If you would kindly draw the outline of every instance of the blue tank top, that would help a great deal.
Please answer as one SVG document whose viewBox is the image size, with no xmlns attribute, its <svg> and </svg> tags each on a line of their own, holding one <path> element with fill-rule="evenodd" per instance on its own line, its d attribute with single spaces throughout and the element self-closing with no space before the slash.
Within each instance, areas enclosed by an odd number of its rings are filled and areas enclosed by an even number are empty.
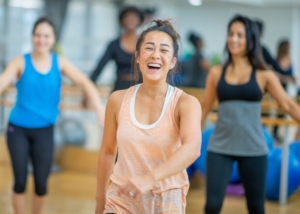
<svg viewBox="0 0 300 214">
<path fill-rule="evenodd" d="M 57 117 L 59 113 L 59 106 L 61 86 L 61 75 L 58 64 L 58 57 L 56 54 L 52 54 L 52 59 L 51 68 L 49 72 L 45 74 L 38 72 L 34 67 L 32 59 L 31 54 L 25 54 L 24 57 L 25 63 L 24 70 L 22 75 L 16 84 L 17 94 L 16 103 L 14 107 L 11 112 L 10 116 L 9 121 L 14 124 L 26 128 L 41 128 L 49 126 L 55 124 Z"/>
</svg>

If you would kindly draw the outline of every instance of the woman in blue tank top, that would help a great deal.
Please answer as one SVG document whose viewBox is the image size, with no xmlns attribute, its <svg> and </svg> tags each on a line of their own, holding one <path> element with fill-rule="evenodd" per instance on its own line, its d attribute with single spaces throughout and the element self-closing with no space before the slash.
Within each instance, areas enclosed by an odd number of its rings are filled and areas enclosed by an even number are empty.
<svg viewBox="0 0 300 214">
<path fill-rule="evenodd" d="M 208 153 L 206 165 L 206 199 L 205 214 L 220 214 L 227 186 L 230 178 L 233 162 L 237 160 L 242 182 L 245 189 L 248 210 L 249 214 L 264 214 L 265 186 L 266 181 L 267 159 L 268 149 L 262 133 L 261 118 L 261 102 L 262 96 L 265 92 L 269 92 L 283 109 L 293 117 L 296 121 L 300 122 L 300 108 L 286 93 L 280 83 L 278 78 L 273 71 L 268 69 L 263 60 L 260 46 L 258 29 L 254 22 L 246 17 L 238 15 L 231 20 L 228 26 L 228 30 L 226 50 L 228 57 L 227 61 L 224 66 L 213 67 L 208 74 L 202 108 L 203 114 L 202 121 L 203 123 L 216 100 L 219 102 L 218 119 L 215 130 L 212 135 L 208 147 Z"/>
<path fill-rule="evenodd" d="M 59 113 L 59 106 L 61 87 L 61 76 L 64 75 L 71 79 L 74 83 L 82 87 L 94 105 L 97 115 L 98 120 L 103 124 L 104 116 L 104 109 L 101 104 L 97 90 L 91 81 L 86 77 L 67 60 L 50 52 L 55 42 L 55 30 L 51 20 L 45 17 L 38 19 L 34 26 L 32 36 L 34 48 L 32 52 L 23 56 L 19 56 L 12 60 L 0 76 L 0 94 L 11 84 L 17 79 L 16 86 L 18 92 L 15 105 L 10 114 L 7 132 L 7 142 L 11 158 L 15 181 L 13 191 L 13 206 L 16 214 L 25 213 L 25 191 L 27 175 L 27 168 L 28 158 L 32 160 L 35 189 L 35 195 L 33 201 L 33 213 L 39 214 L 42 210 L 44 203 L 47 190 L 47 182 L 53 158 L 53 127 Z"/>
</svg>

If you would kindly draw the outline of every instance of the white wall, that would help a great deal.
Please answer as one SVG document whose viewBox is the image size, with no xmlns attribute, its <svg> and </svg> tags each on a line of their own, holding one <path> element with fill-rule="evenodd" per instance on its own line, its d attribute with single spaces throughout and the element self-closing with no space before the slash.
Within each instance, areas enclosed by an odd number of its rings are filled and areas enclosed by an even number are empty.
<svg viewBox="0 0 300 214">
<path fill-rule="evenodd" d="M 168 0 L 162 1 L 155 0 L 151 1 L 136 1 L 132 0 L 131 3 L 137 3 L 140 7 L 155 6 L 159 9 L 156 18 L 171 19 L 182 38 L 182 47 L 181 54 L 187 53 L 192 51 L 192 47 L 187 40 L 188 31 L 192 30 L 199 33 L 205 39 L 205 48 L 204 52 L 206 56 L 211 57 L 216 54 L 223 56 L 224 51 L 228 22 L 237 13 L 248 16 L 254 19 L 259 19 L 263 21 L 265 25 L 264 35 L 262 40 L 264 45 L 270 50 L 271 54 L 275 57 L 279 40 L 283 38 L 292 39 L 292 30 L 293 10 L 293 6 L 260 6 L 240 5 L 229 3 L 220 2 L 209 3 L 205 2 L 202 6 L 198 7 L 191 6 L 184 1 L 172 1 Z M 72 0 L 70 5 L 63 38 L 63 46 L 66 56 L 72 60 L 82 70 L 87 73 L 90 73 L 98 61 L 106 47 L 107 43 L 118 36 L 118 21 L 117 16 L 118 12 L 114 4 L 104 1 L 93 2 L 89 13 L 86 2 L 77 0 L 77 1 Z M 112 83 L 115 77 L 115 68 L 111 63 L 103 73 L 98 82 L 103 83 Z M 90 21 L 89 33 L 85 32 L 88 28 L 84 25 Z"/>
<path fill-rule="evenodd" d="M 192 30 L 198 32 L 205 39 L 206 47 L 205 52 L 209 55 L 216 53 L 223 53 L 226 38 L 228 21 L 237 13 L 247 16 L 254 19 L 261 19 L 265 24 L 265 30 L 263 38 L 263 45 L 264 43 L 275 57 L 278 41 L 282 38 L 291 38 L 292 18 L 292 7 L 283 7 L 279 8 L 273 7 L 263 8 L 265 7 L 242 6 L 222 3 L 224 4 L 204 4 L 199 7 L 195 7 L 181 4 L 173 5 L 174 10 L 174 14 L 169 14 L 169 18 L 173 18 L 178 22 L 177 28 L 182 37 L 183 51 L 191 50 L 191 47 L 186 38 L 189 31 Z M 170 7 L 161 3 L 158 17 L 164 16 L 166 8 Z"/>
<path fill-rule="evenodd" d="M 68 10 L 62 37 L 62 44 L 64 55 L 72 61 L 79 69 L 88 74 L 90 74 L 96 66 L 99 60 L 103 54 L 109 42 L 118 36 L 118 25 L 117 10 L 114 4 L 106 2 L 94 2 L 88 3 L 84 1 L 71 1 Z M 98 79 L 98 83 L 111 84 L 115 78 L 115 64 L 109 63 L 104 70 Z"/>
</svg>

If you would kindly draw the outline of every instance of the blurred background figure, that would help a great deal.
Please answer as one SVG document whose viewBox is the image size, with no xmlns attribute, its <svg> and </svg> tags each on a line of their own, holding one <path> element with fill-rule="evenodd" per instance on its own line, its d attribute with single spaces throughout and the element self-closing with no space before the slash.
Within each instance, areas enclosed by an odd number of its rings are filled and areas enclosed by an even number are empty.
<svg viewBox="0 0 300 214">
<path fill-rule="evenodd" d="M 295 83 L 295 79 L 293 75 L 293 69 L 290 54 L 290 44 L 288 40 L 287 39 L 283 39 L 285 40 L 280 41 L 278 46 L 277 55 L 277 60 L 278 64 L 283 71 L 284 72 L 285 78 L 283 79 L 282 77 L 280 80 L 285 90 L 288 88 L 286 88 L 288 83 Z"/>
<path fill-rule="evenodd" d="M 287 91 L 287 85 L 290 83 L 296 83 L 295 79 L 293 75 L 293 69 L 290 54 L 290 44 L 288 40 L 287 39 L 283 39 L 285 40 L 280 41 L 278 46 L 277 53 L 277 62 L 280 68 L 282 69 L 283 73 L 281 73 L 282 75 L 279 79 L 284 89 Z M 274 126 L 273 133 L 273 137 L 278 141 L 282 141 L 282 139 L 279 135 L 278 130 L 278 126 Z M 278 114 L 277 118 L 282 118 L 286 115 L 282 114 Z"/>
<path fill-rule="evenodd" d="M 291 60 L 289 54 L 289 46 L 288 41 L 284 41 L 284 43 L 280 43 L 278 47 L 277 56 L 277 60 L 274 59 L 271 55 L 268 49 L 262 43 L 262 50 L 263 58 L 268 66 L 272 66 L 271 67 L 276 73 L 281 83 L 285 90 L 287 89 L 286 87 L 289 82 L 295 82 L 294 77 L 293 79 L 292 73 Z M 263 22 L 259 20 L 254 21 L 258 27 L 259 31 L 260 37 L 261 38 L 263 34 L 264 26 Z M 282 140 L 278 133 L 278 126 L 274 126 L 273 131 L 273 135 L 274 139 L 278 142 L 281 142 Z M 278 113 L 277 117 L 279 118 L 283 118 L 285 114 L 282 114 Z M 264 114 L 262 114 L 266 116 L 268 115 Z"/>
<path fill-rule="evenodd" d="M 135 49 L 136 41 L 138 37 L 137 32 L 138 27 L 143 23 L 144 19 L 144 15 L 142 11 L 138 8 L 133 6 L 125 6 L 120 10 L 119 15 L 119 20 L 121 28 L 121 34 L 118 38 L 113 40 L 108 46 L 105 52 L 91 76 L 91 80 L 95 82 L 106 64 L 109 60 L 114 60 L 117 66 L 117 78 L 113 88 L 113 91 L 125 89 L 129 88 L 134 79 L 131 67 L 131 62 Z"/>
<path fill-rule="evenodd" d="M 185 76 L 184 85 L 190 87 L 192 87 L 205 88 L 205 84 L 207 73 L 211 65 L 210 65 L 209 61 L 208 61 L 203 57 L 202 50 L 204 46 L 204 42 L 202 38 L 198 35 L 193 32 L 190 32 L 188 38 L 189 41 L 192 45 L 194 49 L 194 52 L 191 58 L 186 62 L 185 69 Z"/>
<path fill-rule="evenodd" d="M 272 56 L 267 48 L 264 44 L 261 44 L 262 48 L 263 59 L 264 59 L 267 65 L 271 66 L 273 70 L 274 70 L 280 74 L 285 74 L 285 71 L 281 69 L 281 68 L 276 60 Z M 264 29 L 264 25 L 262 21 L 258 20 L 255 21 L 255 22 L 259 30 L 260 38 L 262 38 Z"/>
</svg>

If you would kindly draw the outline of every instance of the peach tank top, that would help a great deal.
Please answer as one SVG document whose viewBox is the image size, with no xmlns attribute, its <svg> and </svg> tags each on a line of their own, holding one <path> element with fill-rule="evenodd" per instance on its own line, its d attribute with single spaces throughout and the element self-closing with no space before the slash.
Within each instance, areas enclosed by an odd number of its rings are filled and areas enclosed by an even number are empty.
<svg viewBox="0 0 300 214">
<path fill-rule="evenodd" d="M 141 176 L 151 171 L 156 167 L 166 161 L 181 145 L 179 130 L 175 121 L 174 115 L 174 111 L 179 98 L 183 91 L 170 85 L 169 85 L 160 117 L 155 123 L 148 125 L 140 124 L 135 117 L 135 98 L 140 85 L 136 85 L 128 89 L 125 94 L 119 114 L 119 120 L 117 132 L 118 155 L 118 159 L 114 167 L 113 173 L 111 177 L 111 181 L 116 184 L 122 186 L 130 177 Z M 155 195 L 171 189 L 182 188 L 188 188 L 189 183 L 186 171 L 185 169 L 184 171 L 158 182 L 152 190 Z"/>
</svg>

